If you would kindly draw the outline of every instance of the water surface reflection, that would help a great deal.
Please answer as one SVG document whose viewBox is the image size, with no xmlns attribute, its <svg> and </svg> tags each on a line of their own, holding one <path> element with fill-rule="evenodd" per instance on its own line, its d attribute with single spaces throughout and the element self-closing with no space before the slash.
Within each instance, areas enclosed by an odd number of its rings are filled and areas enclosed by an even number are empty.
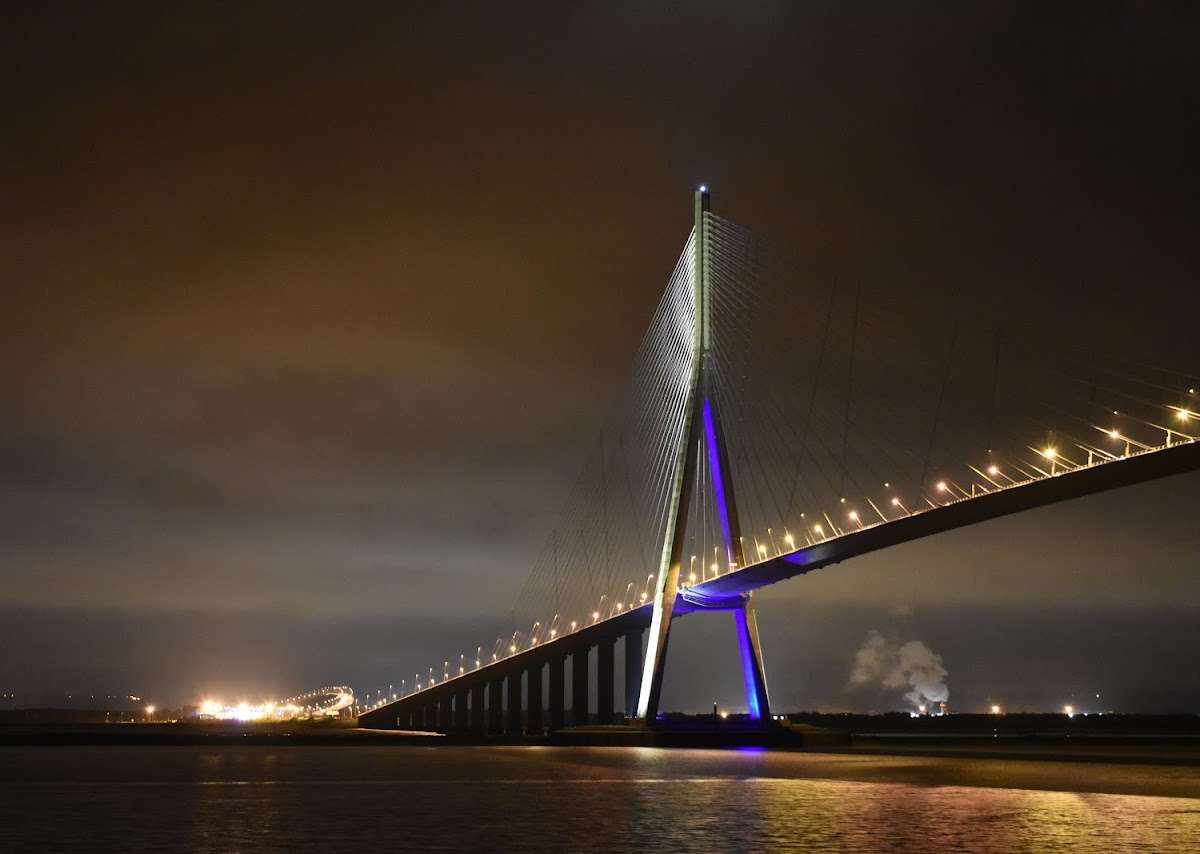
<svg viewBox="0 0 1200 854">
<path fill-rule="evenodd" d="M 0 850 L 355 850 L 647 850 L 1033 851 L 1194 850 L 1200 835 L 1200 799 L 1162 795 L 1196 795 L 1200 782 L 1192 768 L 851 756 L 611 748 L 607 749 L 335 747 L 0 748 Z"/>
</svg>

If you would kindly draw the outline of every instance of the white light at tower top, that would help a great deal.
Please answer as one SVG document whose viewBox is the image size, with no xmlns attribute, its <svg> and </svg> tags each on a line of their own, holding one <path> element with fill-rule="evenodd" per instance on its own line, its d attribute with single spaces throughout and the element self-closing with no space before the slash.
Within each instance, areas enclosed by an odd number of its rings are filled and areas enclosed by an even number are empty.
<svg viewBox="0 0 1200 854">
<path fill-rule="evenodd" d="M 708 191 L 707 185 L 705 184 L 701 184 L 698 189 L 699 189 L 699 192 L 704 193 Z"/>
</svg>

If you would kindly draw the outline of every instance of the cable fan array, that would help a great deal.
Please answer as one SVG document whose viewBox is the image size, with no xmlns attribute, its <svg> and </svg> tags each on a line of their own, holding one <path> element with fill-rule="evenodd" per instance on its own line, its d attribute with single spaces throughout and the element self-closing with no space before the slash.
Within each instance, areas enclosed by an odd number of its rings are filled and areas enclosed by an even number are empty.
<svg viewBox="0 0 1200 854">
<path fill-rule="evenodd" d="M 760 237 L 726 219 L 704 213 L 704 261 L 712 310 L 704 405 L 721 414 L 730 470 L 721 472 L 710 434 L 699 433 L 681 579 L 686 587 L 741 569 L 736 553 L 749 565 L 858 530 L 989 493 L 1197 440 L 1200 424 L 1196 376 L 1124 356 L 1071 348 L 1053 339 L 1043 340 L 1012 317 L 994 324 L 930 300 L 903 298 L 807 272 Z M 634 359 L 631 381 L 593 445 L 555 526 L 512 605 L 513 632 L 458 658 L 457 673 L 448 661 L 414 676 L 411 691 L 418 691 L 645 604 L 653 598 L 664 547 L 673 470 L 682 443 L 694 352 L 695 282 L 694 233 L 689 236 Z M 737 549 L 720 514 L 717 493 L 736 502 L 740 531 Z"/>
</svg>

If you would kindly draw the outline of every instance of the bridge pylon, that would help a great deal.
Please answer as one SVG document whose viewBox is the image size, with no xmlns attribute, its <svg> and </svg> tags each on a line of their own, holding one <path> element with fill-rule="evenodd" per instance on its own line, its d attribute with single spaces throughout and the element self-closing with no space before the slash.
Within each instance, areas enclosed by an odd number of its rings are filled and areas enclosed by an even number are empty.
<svg viewBox="0 0 1200 854">
<path fill-rule="evenodd" d="M 709 239 L 707 217 L 710 207 L 710 193 L 703 185 L 694 193 L 694 222 L 692 246 L 693 332 L 690 379 L 684 410 L 683 441 L 677 449 L 648 640 L 636 713 L 645 722 L 654 722 L 658 713 L 670 627 L 678 592 L 688 519 L 701 445 L 705 448 L 715 506 L 731 567 L 745 566 L 735 492 L 718 402 L 712 350 L 712 302 L 709 278 Z M 764 665 L 754 606 L 749 592 L 733 598 L 716 601 L 689 600 L 690 609 L 734 611 L 748 710 L 753 719 L 769 718 L 770 712 Z"/>
</svg>

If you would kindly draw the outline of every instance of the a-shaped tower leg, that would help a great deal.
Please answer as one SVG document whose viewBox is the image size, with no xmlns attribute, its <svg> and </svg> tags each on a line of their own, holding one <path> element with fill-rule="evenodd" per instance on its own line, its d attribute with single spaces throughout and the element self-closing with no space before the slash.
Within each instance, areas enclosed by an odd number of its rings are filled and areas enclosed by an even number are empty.
<svg viewBox="0 0 1200 854">
<path fill-rule="evenodd" d="M 706 448 L 715 501 L 731 563 L 738 568 L 744 566 L 736 503 L 724 435 L 715 395 L 711 350 L 711 297 L 708 278 L 708 252 L 705 216 L 709 209 L 709 193 L 703 187 L 695 193 L 693 242 L 694 320 L 691 378 L 686 401 L 683 430 L 684 440 L 677 453 L 665 532 L 637 710 L 638 717 L 650 723 L 657 717 L 671 620 L 676 598 L 698 453 L 702 441 Z M 770 713 L 761 648 L 753 604 L 747 595 L 735 613 L 748 706 L 752 718 L 768 718 Z"/>
</svg>

